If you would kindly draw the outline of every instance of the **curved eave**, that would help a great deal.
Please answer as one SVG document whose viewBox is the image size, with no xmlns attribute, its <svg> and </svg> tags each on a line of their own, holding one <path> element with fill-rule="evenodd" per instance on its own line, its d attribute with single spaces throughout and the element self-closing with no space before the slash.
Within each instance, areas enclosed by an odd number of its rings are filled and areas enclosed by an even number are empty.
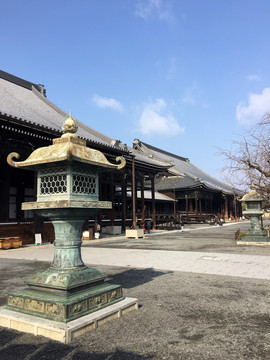
<svg viewBox="0 0 270 360">
<path fill-rule="evenodd" d="M 210 191 L 208 192 L 219 193 L 226 195 L 233 195 L 233 192 L 226 191 L 226 190 L 213 187 L 209 186 L 208 185 L 204 183 L 200 183 L 199 185 L 194 186 L 194 188 L 200 188 L 198 189 L 203 188 L 205 190 Z"/>
<path fill-rule="evenodd" d="M 114 160 L 119 163 L 119 165 L 110 163 L 104 154 L 98 150 L 85 147 L 85 143 L 81 139 L 82 144 L 78 144 L 79 139 L 76 137 L 71 137 L 55 139 L 55 143 L 47 147 L 38 148 L 32 152 L 26 160 L 20 162 L 16 162 L 21 156 L 15 152 L 10 153 L 7 158 L 7 161 L 10 166 L 18 168 L 22 168 L 30 170 L 45 167 L 49 164 L 62 164 L 64 161 L 69 163 L 73 161 L 95 166 L 99 168 L 114 169 L 120 169 L 124 167 L 127 161 L 121 155 Z"/>
<path fill-rule="evenodd" d="M 46 167 L 43 165 L 51 164 L 56 163 L 54 164 L 62 163 L 66 161 L 67 162 L 75 161 L 79 163 L 84 163 L 86 164 L 95 166 L 100 168 L 113 169 L 117 170 L 119 166 L 112 164 L 104 164 L 97 162 L 84 159 L 81 159 L 75 156 L 72 156 L 69 160 L 67 156 L 63 156 L 55 159 L 48 159 L 37 161 L 30 161 L 14 162 L 14 167 L 18 168 L 22 168 L 26 170 L 36 170 L 42 167 Z"/>
<path fill-rule="evenodd" d="M 141 166 L 142 166 L 142 165 L 146 167 L 147 168 L 149 168 L 157 170 L 159 172 L 166 171 L 170 168 L 168 166 L 164 166 L 156 164 L 152 164 L 147 162 L 143 162 L 139 160 L 135 161 L 135 166 L 136 164 Z"/>
<path fill-rule="evenodd" d="M 134 158 L 135 160 L 135 168 L 140 169 L 138 168 L 148 169 L 152 171 L 161 172 L 163 172 L 164 170 L 166 173 L 169 167 L 167 165 L 163 166 L 165 165 L 156 164 L 153 160 L 152 164 L 151 162 L 145 162 L 140 159 L 136 159 L 135 155 L 131 152 L 130 151 L 127 157 L 125 157 L 125 158 L 128 164 L 131 165 Z"/>
<path fill-rule="evenodd" d="M 172 190 L 181 191 L 200 190 L 206 190 L 213 193 L 220 193 L 226 195 L 233 195 L 233 192 L 225 192 L 225 191 L 221 189 L 217 189 L 210 187 L 203 183 L 201 183 L 199 184 L 191 185 L 187 187 L 177 187 L 177 185 L 174 187 L 169 188 L 169 187 L 165 189 L 165 186 L 163 189 L 159 189 L 159 191 L 161 191 L 168 190 L 168 191 Z"/>
</svg>

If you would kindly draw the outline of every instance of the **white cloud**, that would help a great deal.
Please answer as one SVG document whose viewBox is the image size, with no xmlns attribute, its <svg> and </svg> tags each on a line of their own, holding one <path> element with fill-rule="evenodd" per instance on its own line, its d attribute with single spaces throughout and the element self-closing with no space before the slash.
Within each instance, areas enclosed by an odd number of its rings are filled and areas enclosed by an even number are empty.
<svg viewBox="0 0 270 360">
<path fill-rule="evenodd" d="M 146 1 L 141 1 L 136 4 L 135 15 L 144 19 L 145 20 L 152 18 L 157 18 L 161 20 L 164 20 L 168 22 L 172 22 L 173 20 L 173 15 L 170 8 L 170 2 L 167 0 L 144 0 Z"/>
<path fill-rule="evenodd" d="M 139 131 L 144 135 L 148 136 L 157 135 L 170 136 L 174 136 L 185 131 L 185 128 L 180 127 L 176 119 L 170 114 L 166 110 L 167 106 L 166 102 L 162 99 L 156 99 L 156 101 L 146 104 L 142 112 L 139 123 Z"/>
<path fill-rule="evenodd" d="M 254 81 L 260 80 L 260 77 L 256 74 L 251 74 L 247 76 L 247 80 Z"/>
<path fill-rule="evenodd" d="M 121 112 L 123 111 L 123 107 L 122 104 L 113 98 L 105 98 L 96 94 L 94 95 L 93 96 L 91 100 L 97 105 L 95 106 L 97 106 L 101 108 L 109 108 L 120 111 Z"/>
<path fill-rule="evenodd" d="M 261 120 L 263 116 L 266 112 L 270 112 L 270 88 L 265 88 L 261 94 L 250 94 L 249 97 L 248 105 L 243 101 L 238 104 L 236 110 L 236 118 L 240 124 L 249 124 Z"/>
</svg>

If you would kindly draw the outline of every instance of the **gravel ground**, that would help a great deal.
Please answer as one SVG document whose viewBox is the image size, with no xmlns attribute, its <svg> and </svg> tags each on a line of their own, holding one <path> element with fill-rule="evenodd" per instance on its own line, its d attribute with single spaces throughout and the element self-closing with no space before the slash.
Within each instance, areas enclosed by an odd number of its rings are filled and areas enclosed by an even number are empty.
<svg viewBox="0 0 270 360">
<path fill-rule="evenodd" d="M 138 298 L 140 306 L 138 311 L 133 311 L 122 317 L 105 324 L 96 330 L 88 333 L 68 345 L 55 342 L 43 337 L 17 332 L 0 327 L 0 360 L 6 360 L 53 360 L 57 359 L 66 360 L 92 359 L 111 360 L 144 360 L 157 359 L 174 360 L 179 359 L 212 360 L 270 359 L 270 328 L 269 299 L 270 282 L 265 280 L 176 272 L 167 272 L 150 269 L 142 269 L 102 266 L 95 267 L 108 275 L 108 281 L 123 286 L 125 296 Z M 201 231 L 195 230 L 196 226 L 187 226 L 184 232 L 155 235 L 145 239 L 134 240 L 118 239 L 112 241 L 105 238 L 98 242 L 84 242 L 83 246 L 88 246 L 185 251 L 197 251 L 221 253 L 236 253 L 254 255 L 270 255 L 270 246 L 237 246 L 234 237 L 236 230 L 247 231 L 249 223 L 240 223 L 231 226 L 213 227 Z M 0 266 L 0 305 L 4 305 L 7 292 L 24 287 L 24 282 L 33 272 L 49 267 L 47 262 L 1 259 Z"/>
<path fill-rule="evenodd" d="M 0 360 L 39 360 L 43 359 L 50 360 L 60 359 L 65 360 L 93 359 L 110 360 L 130 360 L 163 359 L 167 360 L 184 359 L 193 359 L 197 360 L 212 359 L 238 360 L 245 359 L 270 359 L 270 300 L 269 295 L 270 285 L 269 281 L 219 276 L 174 272 L 163 272 L 150 269 L 142 270 L 126 268 L 100 266 L 99 269 L 108 275 L 108 281 L 117 284 L 122 284 L 125 296 L 138 297 L 140 306 L 138 311 L 133 311 L 122 317 L 105 324 L 96 330 L 88 333 L 68 345 L 57 343 L 46 338 L 0 328 Z M 36 270 L 48 267 L 48 263 L 42 262 L 1 259 L 0 302 L 4 304 L 6 292 L 22 287 L 26 278 Z"/>
</svg>

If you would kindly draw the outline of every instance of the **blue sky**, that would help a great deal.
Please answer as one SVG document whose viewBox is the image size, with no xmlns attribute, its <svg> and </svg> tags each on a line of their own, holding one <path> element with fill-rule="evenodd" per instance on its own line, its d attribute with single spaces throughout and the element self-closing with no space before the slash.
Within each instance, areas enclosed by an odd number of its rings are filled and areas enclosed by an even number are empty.
<svg viewBox="0 0 270 360">
<path fill-rule="evenodd" d="M 50 100 L 65 111 L 71 111 L 76 118 L 97 130 L 130 146 L 135 138 L 187 158 L 198 167 L 213 176 L 221 178 L 220 170 L 224 164 L 215 147 L 229 148 L 232 140 L 252 123 L 259 121 L 265 112 L 270 111 L 270 39 L 269 34 L 270 0 L 67 0 L 58 0 L 42 2 L 34 0 L 1 0 L 1 69 L 32 82 L 44 84 Z"/>
</svg>

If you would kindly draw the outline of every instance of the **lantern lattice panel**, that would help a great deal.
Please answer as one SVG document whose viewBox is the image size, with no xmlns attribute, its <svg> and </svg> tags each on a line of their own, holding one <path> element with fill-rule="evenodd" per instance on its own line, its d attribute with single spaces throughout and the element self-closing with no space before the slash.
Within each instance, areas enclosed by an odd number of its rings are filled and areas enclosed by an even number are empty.
<svg viewBox="0 0 270 360">
<path fill-rule="evenodd" d="M 97 178 L 95 173 L 89 169 L 86 169 L 74 168 L 72 172 L 72 192 L 78 194 L 98 195 L 97 194 Z"/>
<path fill-rule="evenodd" d="M 92 176 L 79 174 L 73 174 L 72 185 L 72 189 L 73 193 L 93 194 L 97 193 L 96 192 L 96 178 Z"/>
<path fill-rule="evenodd" d="M 56 194 L 67 193 L 67 174 L 65 173 L 65 169 L 60 168 L 58 169 L 51 169 L 43 170 L 40 175 L 40 195 L 45 195 Z"/>
</svg>

